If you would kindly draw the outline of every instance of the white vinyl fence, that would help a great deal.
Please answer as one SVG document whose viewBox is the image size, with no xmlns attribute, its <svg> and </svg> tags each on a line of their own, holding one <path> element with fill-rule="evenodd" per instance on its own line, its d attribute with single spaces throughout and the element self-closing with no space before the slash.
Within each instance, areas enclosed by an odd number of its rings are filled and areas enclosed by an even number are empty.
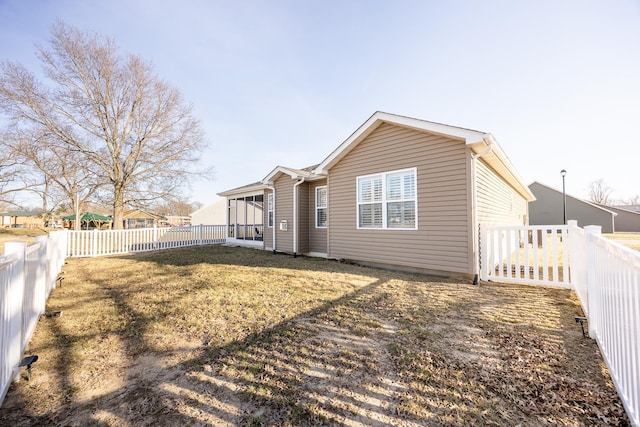
<svg viewBox="0 0 640 427">
<path fill-rule="evenodd" d="M 590 338 L 596 339 L 619 395 L 632 424 L 640 427 L 640 253 L 625 247 L 600 235 L 600 227 L 588 226 L 583 229 L 579 228 L 576 221 L 569 221 L 568 226 L 544 226 L 510 227 L 481 225 L 480 243 L 482 280 L 562 286 L 574 289 L 586 314 Z"/>
<path fill-rule="evenodd" d="M 19 364 L 24 351 L 35 329 L 39 318 L 45 311 L 45 303 L 56 283 L 57 275 L 64 264 L 67 232 L 61 231 L 38 237 L 35 243 L 28 245 L 24 242 L 13 242 L 5 243 L 5 254 L 0 257 L 0 403 L 2 402 L 11 383 L 19 374 Z"/>
<path fill-rule="evenodd" d="M 587 318 L 590 337 L 596 339 L 611 374 L 612 379 L 633 425 L 640 426 L 640 253 L 601 236 L 600 227 L 588 226 L 582 231 L 575 222 L 570 222 L 571 270 L 573 284 Z"/>
<path fill-rule="evenodd" d="M 568 240 L 568 226 L 491 226 L 482 224 L 480 241 L 481 269 L 481 280 L 490 280 L 514 283 L 525 283 L 571 287 L 569 273 L 569 252 L 563 243 Z"/>
<path fill-rule="evenodd" d="M 90 257 L 123 254 L 201 245 L 226 243 L 226 225 L 196 225 L 194 226 L 184 226 L 169 228 L 155 228 L 112 230 L 70 231 L 67 246 L 67 257 Z"/>
</svg>

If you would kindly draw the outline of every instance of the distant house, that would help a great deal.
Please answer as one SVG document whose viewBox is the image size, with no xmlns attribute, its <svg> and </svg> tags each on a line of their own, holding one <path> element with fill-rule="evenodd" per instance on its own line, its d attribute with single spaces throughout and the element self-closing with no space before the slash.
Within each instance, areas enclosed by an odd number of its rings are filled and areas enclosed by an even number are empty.
<svg viewBox="0 0 640 427">
<path fill-rule="evenodd" d="M 0 212 L 0 227 L 7 228 L 39 228 L 44 227 L 44 224 L 46 212 L 40 211 L 9 211 L 7 212 Z"/>
<path fill-rule="evenodd" d="M 178 226 L 191 225 L 191 216 L 170 215 L 166 215 L 163 221 L 159 222 L 164 226 L 170 226 L 168 227 Z"/>
<path fill-rule="evenodd" d="M 614 219 L 615 223 L 615 232 L 640 232 L 640 211 L 634 211 L 626 209 L 622 207 L 616 207 L 601 205 L 598 206 L 613 212 L 617 214 Z"/>
<path fill-rule="evenodd" d="M 535 197 L 535 201 L 529 202 L 529 223 L 532 225 L 554 225 L 563 224 L 563 192 L 535 181 L 528 186 Z M 601 227 L 603 233 L 612 233 L 616 230 L 615 221 L 616 213 L 608 207 L 603 207 L 566 194 L 566 216 L 567 220 L 577 220 L 579 226 L 583 227 L 589 225 L 597 225 Z"/>
<path fill-rule="evenodd" d="M 123 215 L 123 224 L 125 229 L 144 228 L 149 228 L 157 226 L 161 226 L 161 221 L 167 221 L 163 216 L 154 214 L 140 209 L 132 209 L 134 210 L 125 211 Z"/>
<path fill-rule="evenodd" d="M 534 197 L 491 134 L 377 111 L 346 140 L 318 165 L 302 169 L 277 166 L 261 181 L 221 193 L 227 200 L 228 241 L 274 251 L 347 260 L 369 265 L 430 273 L 474 277 L 479 272 L 478 231 L 480 223 L 522 225 L 527 223 L 527 205 Z"/>
<path fill-rule="evenodd" d="M 198 225 L 202 224 L 209 225 L 217 225 L 226 224 L 226 215 L 227 207 L 225 198 L 220 198 L 192 213 L 191 216 L 191 224 Z"/>
</svg>

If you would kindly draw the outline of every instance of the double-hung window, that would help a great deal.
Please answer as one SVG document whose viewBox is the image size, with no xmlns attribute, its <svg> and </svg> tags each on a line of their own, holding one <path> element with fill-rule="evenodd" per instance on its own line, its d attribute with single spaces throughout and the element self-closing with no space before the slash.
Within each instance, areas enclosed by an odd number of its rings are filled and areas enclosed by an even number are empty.
<svg viewBox="0 0 640 427">
<path fill-rule="evenodd" d="M 320 187 L 316 187 L 316 195 L 315 199 L 316 207 L 316 228 L 327 228 L 327 210 L 328 206 L 327 191 L 327 186 L 322 186 Z"/>
<path fill-rule="evenodd" d="M 417 229 L 416 168 L 402 170 L 358 177 L 357 180 L 358 228 L 401 229 Z"/>
<path fill-rule="evenodd" d="M 274 216 L 274 205 L 273 201 L 274 201 L 273 193 L 269 193 L 267 196 L 267 226 L 271 228 L 272 226 L 273 228 Z"/>
</svg>

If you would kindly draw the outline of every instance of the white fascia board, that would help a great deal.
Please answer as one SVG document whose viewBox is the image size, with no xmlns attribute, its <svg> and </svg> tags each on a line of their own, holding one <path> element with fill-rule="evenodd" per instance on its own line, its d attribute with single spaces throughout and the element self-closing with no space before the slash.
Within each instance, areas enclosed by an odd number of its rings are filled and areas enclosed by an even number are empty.
<svg viewBox="0 0 640 427">
<path fill-rule="evenodd" d="M 523 180 L 499 144 L 491 134 L 484 134 L 483 140 L 468 144 L 473 152 L 477 153 L 481 152 L 490 146 L 492 147 L 490 152 L 485 155 L 481 156 L 489 165 L 505 179 L 526 198 L 528 202 L 535 200 L 535 196 Z"/>
<path fill-rule="evenodd" d="M 281 174 L 285 174 L 289 175 L 292 179 L 296 179 L 302 176 L 295 171 L 288 168 L 282 166 L 278 166 L 272 170 L 261 182 L 268 185 L 272 185 L 276 177 Z"/>
<path fill-rule="evenodd" d="M 265 184 L 262 183 L 251 186 L 247 186 L 218 193 L 216 194 L 221 197 L 235 196 L 239 196 L 250 195 L 258 193 L 263 190 L 267 187 Z"/>
<path fill-rule="evenodd" d="M 313 172 L 317 174 L 327 174 L 327 170 L 346 155 L 382 123 L 387 123 L 422 131 L 445 136 L 450 138 L 464 141 L 466 145 L 482 142 L 488 134 L 481 132 L 471 130 L 423 120 L 381 112 L 376 112 L 322 162 Z"/>
</svg>

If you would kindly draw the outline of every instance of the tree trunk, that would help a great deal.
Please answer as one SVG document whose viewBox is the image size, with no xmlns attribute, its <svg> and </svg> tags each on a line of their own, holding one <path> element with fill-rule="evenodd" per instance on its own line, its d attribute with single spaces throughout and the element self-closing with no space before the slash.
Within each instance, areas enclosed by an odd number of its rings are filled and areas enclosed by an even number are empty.
<svg viewBox="0 0 640 427">
<path fill-rule="evenodd" d="M 123 229 L 124 227 L 123 221 L 124 207 L 124 185 L 117 183 L 119 184 L 114 184 L 114 194 L 113 217 L 113 221 L 112 225 L 113 229 Z"/>
</svg>

